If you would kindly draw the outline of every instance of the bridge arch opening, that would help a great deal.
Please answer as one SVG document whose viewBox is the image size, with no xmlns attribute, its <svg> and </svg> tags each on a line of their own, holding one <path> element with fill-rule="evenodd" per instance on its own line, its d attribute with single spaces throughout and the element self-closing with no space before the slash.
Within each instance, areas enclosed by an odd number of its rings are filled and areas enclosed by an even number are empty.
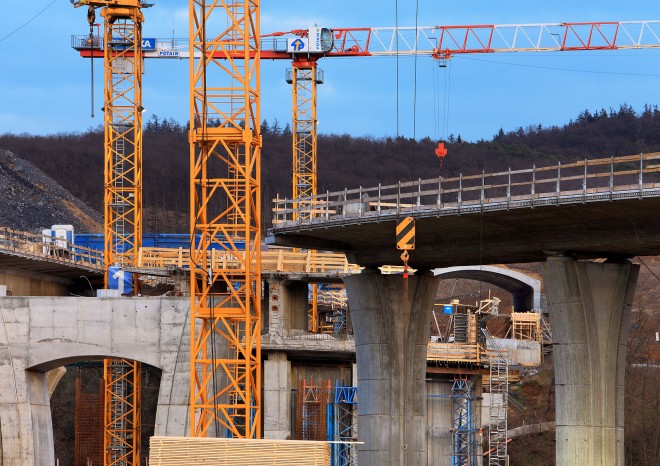
<svg viewBox="0 0 660 466">
<path fill-rule="evenodd" d="M 67 370 L 54 388 L 50 397 L 50 411 L 52 422 L 52 434 L 55 458 L 61 464 L 75 465 L 102 464 L 103 446 L 103 357 L 85 360 L 78 358 L 75 363 L 59 366 Z M 141 464 L 146 464 L 149 453 L 149 438 L 154 434 L 161 376 L 161 369 L 142 363 L 141 376 L 141 389 L 142 395 L 140 403 L 141 431 Z M 41 430 L 40 435 L 49 434 Z"/>
<path fill-rule="evenodd" d="M 513 312 L 520 312 L 539 311 L 541 307 L 541 298 L 542 284 L 540 279 L 524 273 L 513 270 L 503 266 L 464 266 L 462 267 L 454 267 L 433 269 L 434 274 L 444 280 L 455 279 L 470 280 L 489 284 L 507 292 L 511 297 L 511 308 Z M 478 292 L 471 291 L 465 294 L 465 298 L 472 300 L 484 299 Z M 447 294 L 447 287 L 440 286 L 439 294 Z M 454 293 L 449 292 L 447 297 L 451 298 Z"/>
</svg>

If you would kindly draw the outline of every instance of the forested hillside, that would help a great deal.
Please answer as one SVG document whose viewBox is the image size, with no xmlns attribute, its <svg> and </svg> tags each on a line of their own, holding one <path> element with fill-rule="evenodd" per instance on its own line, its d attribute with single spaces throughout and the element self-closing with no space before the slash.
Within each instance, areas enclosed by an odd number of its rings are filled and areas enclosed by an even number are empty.
<svg viewBox="0 0 660 466">
<path fill-rule="evenodd" d="M 660 109 L 648 106 L 638 112 L 626 104 L 618 109 L 591 111 L 586 110 L 562 127 L 545 127 L 534 125 L 507 132 L 501 130 L 489 141 L 463 142 L 460 135 L 447 138 L 448 154 L 444 160 L 443 175 L 448 176 L 529 167 L 587 158 L 616 156 L 660 150 Z M 320 135 L 318 141 L 318 190 L 323 191 L 391 183 L 401 180 L 435 177 L 439 175 L 439 164 L 434 152 L 437 142 L 429 139 L 354 137 L 347 135 Z M 189 154 L 186 124 L 154 117 L 144 125 L 144 203 L 146 232 L 187 232 Z M 0 149 L 6 149 L 36 165 L 76 196 L 101 212 L 103 178 L 102 127 L 83 132 L 42 136 L 4 134 L 0 136 Z M 292 163 L 290 126 L 264 121 L 261 126 L 264 140 L 262 174 L 264 206 L 276 195 L 290 196 Z M 270 214 L 267 206 L 263 214 Z"/>
</svg>

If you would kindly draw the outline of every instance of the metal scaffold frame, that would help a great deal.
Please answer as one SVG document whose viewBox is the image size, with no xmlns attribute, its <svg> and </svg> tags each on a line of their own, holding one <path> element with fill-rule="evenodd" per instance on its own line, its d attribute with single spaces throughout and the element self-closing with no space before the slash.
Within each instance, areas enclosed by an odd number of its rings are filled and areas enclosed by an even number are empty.
<svg viewBox="0 0 660 466">
<path fill-rule="evenodd" d="M 475 397 L 474 390 L 466 376 L 456 376 L 452 385 L 452 421 L 453 425 L 452 430 L 452 466 L 477 466 L 477 450 L 476 435 L 477 431 L 474 400 L 475 402 Z"/>
<path fill-rule="evenodd" d="M 486 339 L 487 348 L 490 353 L 490 367 L 489 386 L 490 398 L 488 432 L 489 445 L 488 460 L 488 466 L 503 466 L 507 464 L 507 443 L 508 415 L 507 411 L 508 405 L 508 359 L 506 353 L 500 349 L 487 329 L 483 327 L 482 331 Z"/>
<path fill-rule="evenodd" d="M 141 364 L 134 361 L 120 359 L 116 360 L 106 359 L 104 363 L 105 408 L 104 415 L 105 437 L 104 466 L 131 466 L 140 464 L 141 406 Z"/>
<path fill-rule="evenodd" d="M 355 447 L 352 443 L 357 441 L 357 410 L 358 405 L 357 392 L 358 388 L 354 386 L 340 386 L 336 380 L 334 391 L 334 402 L 331 407 L 332 409 L 332 429 L 329 433 L 328 438 L 333 441 L 331 463 L 334 466 L 353 466 L 357 465 L 357 452 Z"/>
<path fill-rule="evenodd" d="M 260 63 L 259 28 L 259 0 L 227 0 L 220 2 L 189 0 L 190 28 L 191 118 L 190 139 L 191 239 L 200 236 L 199 242 L 191 244 L 191 361 L 190 432 L 191 436 L 224 436 L 238 438 L 261 438 L 261 308 L 260 245 L 261 241 L 260 154 L 262 145 L 260 131 Z M 220 248 L 229 261 L 213 260 L 209 253 L 212 248 Z"/>
<path fill-rule="evenodd" d="M 312 440 L 321 441 L 326 440 L 328 433 L 328 407 L 330 395 L 330 381 L 328 380 L 326 386 L 316 385 L 312 381 L 300 380 L 296 400 L 296 437 L 300 440 Z"/>
</svg>

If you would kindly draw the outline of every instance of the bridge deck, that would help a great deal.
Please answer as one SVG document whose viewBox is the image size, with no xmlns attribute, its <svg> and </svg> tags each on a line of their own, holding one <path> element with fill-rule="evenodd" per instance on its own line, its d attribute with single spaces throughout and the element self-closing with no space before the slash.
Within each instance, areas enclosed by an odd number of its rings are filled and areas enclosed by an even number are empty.
<svg viewBox="0 0 660 466">
<path fill-rule="evenodd" d="M 593 160 L 554 166 L 447 179 L 440 178 L 349 190 L 293 200 L 275 200 L 274 223 L 268 240 L 272 244 L 345 251 L 352 262 L 369 267 L 401 263 L 395 244 L 395 225 L 402 217 L 411 216 L 416 219 L 416 249 L 411 254 L 410 266 L 421 268 L 541 261 L 550 253 L 567 253 L 582 257 L 598 257 L 652 255 L 660 253 L 660 177 L 660 153 Z"/>
<path fill-rule="evenodd" d="M 70 247 L 65 240 L 53 240 L 42 235 L 19 231 L 3 227 L 0 231 L 0 268 L 15 270 L 20 270 L 50 275 L 62 278 L 78 279 L 81 274 L 90 275 L 102 275 L 103 252 L 97 251 L 82 247 Z"/>
</svg>

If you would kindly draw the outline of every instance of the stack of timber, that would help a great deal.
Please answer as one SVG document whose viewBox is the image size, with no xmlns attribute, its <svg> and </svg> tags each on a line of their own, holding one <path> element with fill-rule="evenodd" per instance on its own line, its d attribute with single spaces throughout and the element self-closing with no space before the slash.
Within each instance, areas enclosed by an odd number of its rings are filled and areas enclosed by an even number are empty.
<svg viewBox="0 0 660 466">
<path fill-rule="evenodd" d="M 150 451 L 149 466 L 174 466 L 202 464 L 206 466 L 260 466 L 264 465 L 309 466 L 327 466 L 330 462 L 330 443 L 315 441 L 274 440 L 174 437 L 152 437 L 150 443 Z"/>
</svg>

